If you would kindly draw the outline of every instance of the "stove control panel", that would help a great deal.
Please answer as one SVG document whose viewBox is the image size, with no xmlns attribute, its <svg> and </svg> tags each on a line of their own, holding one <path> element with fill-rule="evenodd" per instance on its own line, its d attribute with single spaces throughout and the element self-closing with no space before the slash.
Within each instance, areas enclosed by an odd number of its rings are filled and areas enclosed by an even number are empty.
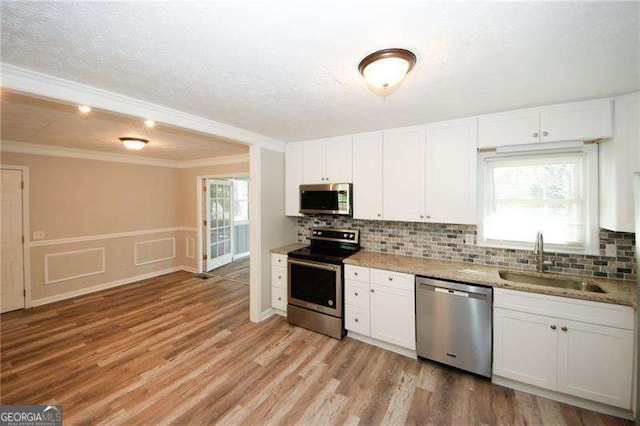
<svg viewBox="0 0 640 426">
<path fill-rule="evenodd" d="M 342 229 L 328 228 L 313 228 L 311 234 L 312 234 L 311 239 L 342 242 L 348 242 L 356 244 L 360 243 L 359 242 L 359 230 Z"/>
</svg>

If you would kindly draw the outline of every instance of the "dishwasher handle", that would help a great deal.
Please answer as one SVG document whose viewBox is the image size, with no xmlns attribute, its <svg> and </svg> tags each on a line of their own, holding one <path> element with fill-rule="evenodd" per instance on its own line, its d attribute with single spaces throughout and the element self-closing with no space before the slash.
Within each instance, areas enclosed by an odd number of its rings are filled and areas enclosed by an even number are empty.
<svg viewBox="0 0 640 426">
<path fill-rule="evenodd" d="M 471 295 L 467 292 L 464 292 L 455 290 L 437 287 L 436 286 L 435 291 L 439 293 L 444 293 L 456 296 L 467 297 L 467 298 Z M 422 284 L 421 287 L 426 285 Z"/>
<path fill-rule="evenodd" d="M 483 286 L 464 284 L 463 283 L 440 280 L 424 277 L 416 277 L 416 291 L 433 291 L 437 293 L 454 296 L 485 300 L 492 303 L 492 288 Z"/>
</svg>

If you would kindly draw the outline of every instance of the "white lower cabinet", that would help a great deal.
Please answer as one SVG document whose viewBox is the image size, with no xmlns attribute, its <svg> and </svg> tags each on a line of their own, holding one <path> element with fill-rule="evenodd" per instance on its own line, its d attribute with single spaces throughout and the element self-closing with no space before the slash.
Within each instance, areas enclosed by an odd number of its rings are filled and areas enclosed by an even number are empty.
<svg viewBox="0 0 640 426">
<path fill-rule="evenodd" d="M 415 305 L 414 276 L 409 274 L 345 265 L 345 272 L 345 327 L 349 331 L 403 348 L 415 351 Z"/>
<path fill-rule="evenodd" d="M 271 253 L 271 304 L 278 314 L 285 315 L 287 308 L 287 285 L 288 279 L 287 262 L 288 256 L 279 254 Z"/>
<path fill-rule="evenodd" d="M 511 290 L 495 289 L 494 320 L 494 351 L 493 374 L 502 377 L 538 387 L 625 409 L 631 409 L 634 345 L 634 312 L 630 307 L 519 292 Z M 601 317 L 602 310 L 608 310 L 612 314 L 607 321 Z M 598 324 L 605 321 L 614 322 L 615 326 Z M 543 309 L 550 315 L 538 314 Z M 527 308 L 538 313 L 526 312 Z M 512 303 L 517 298 L 518 304 Z M 530 304 L 525 303 L 530 298 Z"/>
</svg>

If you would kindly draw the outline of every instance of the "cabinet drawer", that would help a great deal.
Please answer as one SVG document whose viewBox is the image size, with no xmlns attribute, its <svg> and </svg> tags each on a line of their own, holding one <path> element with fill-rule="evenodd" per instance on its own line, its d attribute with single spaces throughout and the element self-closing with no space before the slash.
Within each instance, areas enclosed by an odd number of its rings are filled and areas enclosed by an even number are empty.
<svg viewBox="0 0 640 426">
<path fill-rule="evenodd" d="M 286 267 L 287 265 L 287 260 L 288 256 L 279 254 L 272 253 L 271 255 L 271 259 L 272 265 L 277 266 L 281 266 Z"/>
<path fill-rule="evenodd" d="M 272 266 L 271 286 L 287 290 L 287 268 L 283 266 Z"/>
<path fill-rule="evenodd" d="M 346 304 L 366 309 L 369 310 L 369 284 L 359 282 L 350 280 L 346 280 L 345 285 L 345 304 Z"/>
<path fill-rule="evenodd" d="M 345 305 L 345 328 L 350 331 L 361 334 L 366 336 L 370 336 L 369 315 L 369 310 L 349 305 Z"/>
<path fill-rule="evenodd" d="M 494 307 L 555 317 L 565 319 L 574 320 L 632 330 L 634 329 L 634 311 L 632 307 L 606 303 L 531 293 L 522 291 L 499 289 L 494 289 Z"/>
<path fill-rule="evenodd" d="M 272 307 L 282 311 L 286 311 L 287 307 L 287 293 L 286 289 L 279 288 L 275 287 L 272 287 Z"/>
<path fill-rule="evenodd" d="M 370 280 L 371 284 L 376 284 L 393 288 L 410 291 L 414 291 L 414 283 L 415 279 L 414 275 L 377 269 L 370 269 Z"/>
<path fill-rule="evenodd" d="M 345 280 L 353 280 L 366 283 L 369 283 L 369 268 L 357 266 L 349 265 L 345 265 Z"/>
</svg>

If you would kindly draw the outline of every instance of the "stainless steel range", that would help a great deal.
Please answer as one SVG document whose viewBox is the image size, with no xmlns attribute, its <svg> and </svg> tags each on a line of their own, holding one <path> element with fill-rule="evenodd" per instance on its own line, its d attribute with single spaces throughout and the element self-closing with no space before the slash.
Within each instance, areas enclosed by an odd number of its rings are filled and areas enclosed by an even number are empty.
<svg viewBox="0 0 640 426">
<path fill-rule="evenodd" d="M 343 283 L 344 279 L 343 266 L 344 259 L 360 250 L 359 237 L 359 231 L 346 229 L 324 228 L 313 228 L 310 246 L 288 253 L 288 296 L 287 319 L 289 323 L 303 327 L 340 339 L 346 334 L 344 327 Z"/>
</svg>

